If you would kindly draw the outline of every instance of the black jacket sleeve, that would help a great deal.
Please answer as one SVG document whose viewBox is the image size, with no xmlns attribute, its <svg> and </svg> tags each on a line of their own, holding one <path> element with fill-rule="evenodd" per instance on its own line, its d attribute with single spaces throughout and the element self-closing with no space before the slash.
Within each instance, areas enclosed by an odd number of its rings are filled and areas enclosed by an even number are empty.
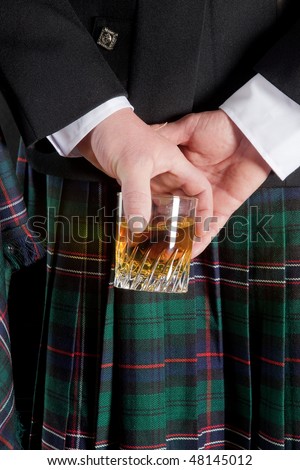
<svg viewBox="0 0 300 470">
<path fill-rule="evenodd" d="M 67 0 L 1 0 L 0 5 L 0 87 L 7 101 L 26 144 L 28 145 L 58 130 L 107 100 L 120 95 L 126 95 L 126 92 L 98 50 L 96 45 Z"/>
<path fill-rule="evenodd" d="M 268 52 L 256 66 L 255 70 L 263 76 L 276 87 L 293 100 L 299 104 L 300 104 L 300 19 Z"/>
</svg>

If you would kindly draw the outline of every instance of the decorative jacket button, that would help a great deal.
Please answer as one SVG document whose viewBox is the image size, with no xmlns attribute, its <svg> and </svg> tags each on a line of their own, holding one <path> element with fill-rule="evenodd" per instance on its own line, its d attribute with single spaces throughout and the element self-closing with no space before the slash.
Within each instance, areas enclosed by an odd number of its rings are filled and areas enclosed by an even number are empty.
<svg viewBox="0 0 300 470">
<path fill-rule="evenodd" d="M 106 27 L 103 27 L 101 31 L 100 35 L 97 41 L 97 44 L 108 50 L 113 50 L 114 47 L 117 41 L 118 35 L 118 34 Z"/>
</svg>

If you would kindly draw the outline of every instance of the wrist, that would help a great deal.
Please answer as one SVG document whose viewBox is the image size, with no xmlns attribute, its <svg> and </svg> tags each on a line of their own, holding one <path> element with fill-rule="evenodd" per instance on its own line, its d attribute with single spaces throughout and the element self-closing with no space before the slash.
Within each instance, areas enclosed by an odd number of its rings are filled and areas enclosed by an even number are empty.
<svg viewBox="0 0 300 470">
<path fill-rule="evenodd" d="M 125 108 L 116 111 L 107 117 L 93 128 L 78 144 L 77 146 L 82 156 L 88 159 L 88 160 L 96 158 L 96 149 L 99 150 L 99 142 L 103 136 L 107 131 L 112 135 L 115 135 L 113 130 L 116 123 L 122 120 L 127 121 L 125 120 L 131 119 L 135 114 L 131 108 Z"/>
</svg>

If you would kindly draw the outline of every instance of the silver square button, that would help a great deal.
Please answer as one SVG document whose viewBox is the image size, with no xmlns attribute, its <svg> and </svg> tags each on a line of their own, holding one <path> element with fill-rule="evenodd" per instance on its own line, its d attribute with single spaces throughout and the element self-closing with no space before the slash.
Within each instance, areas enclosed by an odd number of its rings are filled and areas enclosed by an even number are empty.
<svg viewBox="0 0 300 470">
<path fill-rule="evenodd" d="M 115 32 L 106 27 L 103 27 L 97 41 L 97 44 L 108 50 L 113 50 L 117 41 L 118 35 L 119 34 Z"/>
</svg>

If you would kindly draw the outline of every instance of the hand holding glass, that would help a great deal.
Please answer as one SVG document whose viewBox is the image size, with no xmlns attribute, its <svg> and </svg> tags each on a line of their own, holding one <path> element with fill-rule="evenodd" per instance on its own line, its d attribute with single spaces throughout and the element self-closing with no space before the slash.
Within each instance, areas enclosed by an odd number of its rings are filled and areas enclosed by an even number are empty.
<svg viewBox="0 0 300 470">
<path fill-rule="evenodd" d="M 150 221 L 144 231 L 140 232 L 131 231 L 134 224 L 142 221 L 137 218 L 132 218 L 128 224 L 124 215 L 122 200 L 122 193 L 119 193 L 117 224 L 116 253 L 115 274 L 114 287 L 141 291 L 182 293 L 187 292 L 188 288 L 191 255 L 195 226 L 195 214 L 197 199 L 173 195 L 152 195 L 152 212 Z"/>
</svg>

